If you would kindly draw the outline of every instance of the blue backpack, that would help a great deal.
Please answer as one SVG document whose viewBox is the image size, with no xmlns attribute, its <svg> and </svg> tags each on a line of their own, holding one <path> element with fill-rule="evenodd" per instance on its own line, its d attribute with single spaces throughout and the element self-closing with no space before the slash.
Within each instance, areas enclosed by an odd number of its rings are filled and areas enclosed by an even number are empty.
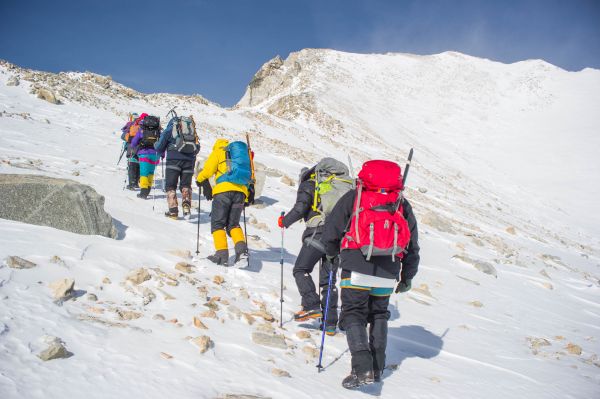
<svg viewBox="0 0 600 399">
<path fill-rule="evenodd" d="M 236 141 L 231 143 L 225 148 L 227 167 L 227 172 L 219 177 L 216 181 L 217 183 L 228 182 L 247 186 L 251 183 L 252 175 L 250 158 L 247 144 L 241 141 Z"/>
</svg>

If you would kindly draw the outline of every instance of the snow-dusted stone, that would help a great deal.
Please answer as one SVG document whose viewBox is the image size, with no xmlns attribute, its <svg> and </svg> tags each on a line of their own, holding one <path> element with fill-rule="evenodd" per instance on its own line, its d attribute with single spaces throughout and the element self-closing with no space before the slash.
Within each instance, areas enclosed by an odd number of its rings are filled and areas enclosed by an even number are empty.
<svg viewBox="0 0 600 399">
<path fill-rule="evenodd" d="M 17 256 L 8 256 L 5 261 L 7 265 L 11 268 L 16 269 L 29 269 L 37 266 L 36 264 L 32 262 Z"/>
<path fill-rule="evenodd" d="M 37 355 L 41 360 L 46 361 L 62 358 L 67 358 L 72 356 L 73 354 L 66 349 L 63 342 L 59 338 L 53 337 L 49 337 L 48 342 L 49 346 L 44 350 Z"/>
<path fill-rule="evenodd" d="M 252 338 L 253 342 L 259 345 L 276 348 L 283 349 L 287 349 L 287 345 L 285 341 L 285 337 L 280 334 L 275 334 L 259 331 L 254 331 L 252 334 Z"/>
<path fill-rule="evenodd" d="M 79 234 L 98 235 L 113 238 L 117 238 L 117 230 L 110 215 L 104 211 L 104 197 L 100 195 L 91 187 L 71 180 L 51 178 L 47 176 L 4 174 L 0 174 L 0 218 L 18 221 L 26 223 L 51 227 Z"/>
<path fill-rule="evenodd" d="M 60 266 L 66 267 L 67 266 L 65 261 L 58 256 L 56 255 L 55 255 L 50 259 L 50 263 L 56 264 Z"/>
<path fill-rule="evenodd" d="M 291 378 L 291 377 L 290 373 L 284 370 L 276 368 L 272 368 L 271 372 L 274 376 Z"/>
<path fill-rule="evenodd" d="M 50 90 L 42 88 L 38 88 L 35 92 L 37 98 L 42 99 L 50 103 L 55 104 L 60 104 L 60 102 L 57 98 L 55 94 Z"/>
<path fill-rule="evenodd" d="M 123 320 L 134 320 L 139 318 L 142 317 L 142 314 L 138 312 L 126 310 L 117 309 L 116 312 L 120 319 Z"/>
<path fill-rule="evenodd" d="M 582 348 L 578 345 L 572 343 L 568 343 L 568 344 L 565 348 L 569 354 L 576 355 L 581 355 L 582 353 Z"/>
<path fill-rule="evenodd" d="M 225 281 L 224 277 L 223 277 L 219 275 L 215 275 L 213 279 L 213 282 L 218 285 L 220 285 L 224 283 Z"/>
<path fill-rule="evenodd" d="M 90 301 L 94 302 L 98 300 L 97 296 L 95 294 L 91 293 L 90 292 L 87 296 L 87 300 Z"/>
<path fill-rule="evenodd" d="M 293 187 L 295 184 L 294 180 L 288 176 L 287 175 L 283 175 L 280 180 L 281 180 L 282 183 Z"/>
<path fill-rule="evenodd" d="M 151 276 L 146 268 L 139 268 L 132 271 L 127 275 L 126 280 L 129 281 L 135 285 L 138 285 L 148 280 L 150 280 Z"/>
<path fill-rule="evenodd" d="M 63 300 L 68 298 L 72 295 L 75 281 L 72 279 L 67 278 L 63 279 L 57 280 L 49 284 L 49 287 L 52 293 L 53 298 L 57 300 Z"/>
<path fill-rule="evenodd" d="M 178 250 L 173 250 L 169 251 L 169 253 L 175 256 L 180 257 L 184 259 L 191 259 L 192 257 L 192 255 L 190 251 L 188 250 L 184 250 L 176 249 Z"/>
<path fill-rule="evenodd" d="M 476 260 L 464 255 L 454 255 L 453 257 L 473 266 L 478 270 L 486 274 L 491 275 L 497 278 L 497 272 L 494 266 L 489 263 L 482 261 Z"/>
<path fill-rule="evenodd" d="M 441 232 L 452 234 L 457 234 L 453 227 L 450 221 L 437 213 L 429 211 L 420 217 L 420 222 L 433 228 Z"/>
<path fill-rule="evenodd" d="M 188 263 L 184 262 L 180 262 L 175 265 L 175 269 L 176 269 L 182 272 L 190 274 L 195 272 L 195 267 L 192 265 Z"/>
<path fill-rule="evenodd" d="M 311 358 L 316 358 L 319 354 L 319 349 L 313 346 L 307 345 L 302 350 L 302 352 L 306 355 Z"/>
<path fill-rule="evenodd" d="M 301 330 L 297 332 L 296 331 L 296 336 L 301 339 L 309 339 L 311 336 L 310 332 L 305 330 Z"/>
<path fill-rule="evenodd" d="M 18 86 L 20 83 L 19 77 L 15 75 L 13 76 L 11 76 L 7 81 L 6 86 Z"/>
<path fill-rule="evenodd" d="M 266 311 L 264 310 L 259 310 L 261 311 L 256 311 L 251 314 L 254 316 L 260 317 L 262 318 L 266 321 L 268 322 L 272 322 L 275 321 L 275 317 Z"/>
<path fill-rule="evenodd" d="M 208 336 L 204 335 L 191 339 L 192 343 L 199 348 L 201 354 L 205 353 L 207 351 L 214 346 L 214 342 Z"/>
</svg>

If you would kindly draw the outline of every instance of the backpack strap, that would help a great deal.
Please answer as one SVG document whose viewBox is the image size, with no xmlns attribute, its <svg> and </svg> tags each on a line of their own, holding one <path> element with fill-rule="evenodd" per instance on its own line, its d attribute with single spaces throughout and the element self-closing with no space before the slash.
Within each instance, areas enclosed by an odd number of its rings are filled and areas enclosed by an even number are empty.
<svg viewBox="0 0 600 399">
<path fill-rule="evenodd" d="M 357 198 L 356 200 L 354 213 L 355 219 L 355 231 L 356 235 L 357 243 L 360 244 L 359 223 L 359 216 L 362 209 L 360 206 L 361 199 L 362 193 L 362 183 L 359 179 L 358 183 Z"/>
</svg>

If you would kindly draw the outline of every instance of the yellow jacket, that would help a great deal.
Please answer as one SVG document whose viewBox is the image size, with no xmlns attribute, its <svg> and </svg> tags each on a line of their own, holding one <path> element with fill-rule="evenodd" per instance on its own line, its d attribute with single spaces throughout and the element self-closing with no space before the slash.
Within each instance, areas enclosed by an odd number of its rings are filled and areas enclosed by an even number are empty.
<svg viewBox="0 0 600 399">
<path fill-rule="evenodd" d="M 200 183 L 214 175 L 216 179 L 227 172 L 226 154 L 225 149 L 229 143 L 229 141 L 225 139 L 217 139 L 213 147 L 212 151 L 198 175 L 196 180 Z M 229 191 L 238 191 L 243 193 L 248 199 L 248 190 L 247 186 L 228 182 L 222 182 L 215 185 L 212 191 L 213 195 Z"/>
</svg>

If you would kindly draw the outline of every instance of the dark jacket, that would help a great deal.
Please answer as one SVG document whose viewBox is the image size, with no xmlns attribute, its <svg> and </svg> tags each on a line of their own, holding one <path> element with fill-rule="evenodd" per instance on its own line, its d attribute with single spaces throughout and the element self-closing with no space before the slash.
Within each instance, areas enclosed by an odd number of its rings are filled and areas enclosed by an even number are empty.
<svg viewBox="0 0 600 399">
<path fill-rule="evenodd" d="M 173 119 L 171 119 L 166 127 L 161 134 L 159 140 L 155 143 L 154 147 L 157 152 L 163 157 L 166 150 L 167 160 L 178 160 L 195 161 L 198 150 L 192 154 L 185 154 L 178 151 L 175 146 L 176 139 L 173 136 Z"/>
<path fill-rule="evenodd" d="M 284 226 L 288 228 L 296 222 L 302 219 L 306 222 L 315 216 L 320 215 L 312 209 L 315 191 L 315 181 L 310 179 L 311 170 L 309 170 L 300 176 L 300 183 L 297 192 L 297 197 L 296 202 L 291 210 L 284 216 L 283 221 Z M 321 225 L 317 228 L 307 228 L 303 235 L 303 239 L 308 236 L 316 232 L 320 234 L 323 228 Z"/>
<path fill-rule="evenodd" d="M 324 231 L 321 240 L 325 246 L 328 257 L 340 255 L 340 268 L 364 274 L 386 278 L 398 278 L 399 272 L 402 265 L 402 281 L 413 278 L 417 272 L 420 259 L 419 251 L 417 223 L 410 204 L 406 199 L 403 203 L 403 216 L 407 220 L 411 234 L 411 239 L 405 254 L 401 262 L 392 260 L 391 256 L 374 256 L 368 261 L 359 249 L 347 249 L 340 252 L 340 244 L 353 212 L 356 191 L 352 190 L 342 196 L 333 209 L 326 221 Z"/>
</svg>

